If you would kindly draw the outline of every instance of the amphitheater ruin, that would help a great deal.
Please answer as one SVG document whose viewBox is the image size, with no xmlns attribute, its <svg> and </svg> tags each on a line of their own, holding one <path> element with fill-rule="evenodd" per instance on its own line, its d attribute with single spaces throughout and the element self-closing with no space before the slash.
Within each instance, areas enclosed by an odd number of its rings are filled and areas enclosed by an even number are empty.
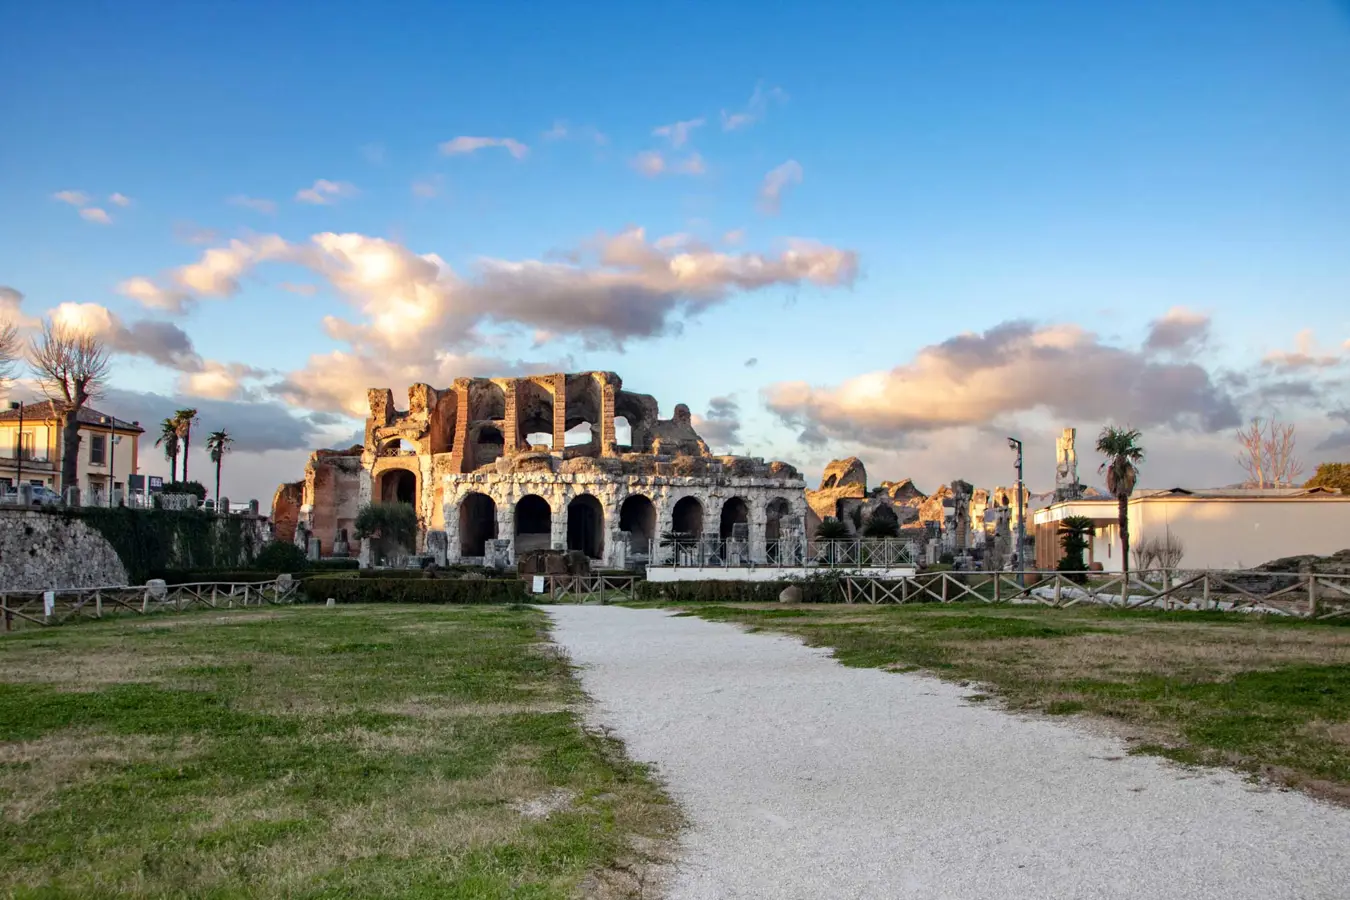
<svg viewBox="0 0 1350 900">
<path fill-rule="evenodd" d="M 714 455 L 695 430 L 689 409 L 681 403 L 663 420 L 654 397 L 624 390 L 620 376 L 609 371 L 507 378 L 460 378 L 444 390 L 417 383 L 409 389 L 407 409 L 397 409 L 390 389 L 370 390 L 364 443 L 344 450 L 319 450 L 310 457 L 303 480 L 279 486 L 272 505 L 276 537 L 304 545 L 311 555 L 346 555 L 354 550 L 353 532 L 358 509 L 369 502 L 406 502 L 416 509 L 421 527 L 417 550 L 442 562 L 510 566 L 530 550 L 577 550 L 607 569 L 645 563 L 663 534 L 738 540 L 748 562 L 763 562 L 783 540 L 803 541 L 807 525 L 805 482 L 793 465 L 751 457 Z"/>
</svg>

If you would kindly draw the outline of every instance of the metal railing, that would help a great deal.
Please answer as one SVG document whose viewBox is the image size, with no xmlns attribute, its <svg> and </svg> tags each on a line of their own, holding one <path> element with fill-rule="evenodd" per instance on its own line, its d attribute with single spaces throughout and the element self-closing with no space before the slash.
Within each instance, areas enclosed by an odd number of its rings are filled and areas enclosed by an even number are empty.
<svg viewBox="0 0 1350 900">
<path fill-rule="evenodd" d="M 914 566 L 914 560 L 909 542 L 893 539 L 859 539 L 809 542 L 802 538 L 758 541 L 717 538 L 654 540 L 650 545 L 650 565 L 658 567 L 757 567 L 884 568 Z"/>
<path fill-rule="evenodd" d="M 220 609 L 294 603 L 298 593 L 298 582 L 287 578 L 261 582 L 209 582 L 159 586 L 154 585 L 69 588 L 44 591 L 0 591 L 0 619 L 6 632 L 25 626 L 50 626 L 84 618 L 102 618 L 110 614 L 148 614 L 162 612 L 180 612 L 195 608 Z"/>
<path fill-rule="evenodd" d="M 1063 609 L 1087 603 L 1129 609 L 1247 612 L 1324 619 L 1350 615 L 1350 575 L 1253 571 L 1149 572 L 1129 574 L 1038 572 L 932 572 L 892 579 L 846 576 L 839 582 L 844 603 L 976 602 L 1044 605 Z"/>
</svg>

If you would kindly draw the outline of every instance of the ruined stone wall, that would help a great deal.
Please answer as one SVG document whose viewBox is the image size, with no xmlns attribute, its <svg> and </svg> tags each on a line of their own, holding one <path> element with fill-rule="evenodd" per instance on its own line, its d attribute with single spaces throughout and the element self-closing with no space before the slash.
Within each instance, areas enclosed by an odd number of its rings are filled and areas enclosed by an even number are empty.
<svg viewBox="0 0 1350 900">
<path fill-rule="evenodd" d="M 0 583 L 6 590 L 19 591 L 80 587 L 120 586 L 128 584 L 127 573 L 111 543 L 96 530 L 76 517 L 18 508 L 0 508 Z"/>
<path fill-rule="evenodd" d="M 304 499 L 304 480 L 280 485 L 274 495 L 271 516 L 274 539 L 286 543 L 294 543 L 296 529 Z"/>
<path fill-rule="evenodd" d="M 350 540 L 353 536 L 356 516 L 360 508 L 361 482 L 365 476 L 361 458 L 361 448 L 357 447 L 347 451 L 319 451 L 312 455 L 307 466 L 299 517 L 320 541 L 322 555 L 331 555 L 340 531 L 346 529 Z"/>
</svg>

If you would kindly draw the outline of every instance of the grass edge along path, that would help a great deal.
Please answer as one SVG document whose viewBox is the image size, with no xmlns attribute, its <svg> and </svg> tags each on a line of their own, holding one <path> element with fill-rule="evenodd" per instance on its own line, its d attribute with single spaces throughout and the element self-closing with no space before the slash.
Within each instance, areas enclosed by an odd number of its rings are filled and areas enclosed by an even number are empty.
<svg viewBox="0 0 1350 900">
<path fill-rule="evenodd" d="M 1180 764 L 1227 766 L 1284 787 L 1350 806 L 1350 622 L 1319 623 L 1281 617 L 1246 614 L 994 605 L 974 602 L 899 606 L 690 604 L 673 607 L 683 614 L 793 635 L 812 646 L 829 648 L 842 665 L 925 673 L 972 688 L 971 702 L 996 700 L 1009 710 L 1086 717 L 1125 739 L 1131 752 L 1162 756 Z"/>
<path fill-rule="evenodd" d="M 206 897 L 611 898 L 647 896 L 647 875 L 666 858 L 680 815 L 643 767 L 626 759 L 617 741 L 585 730 L 578 709 L 585 701 L 569 661 L 549 642 L 547 617 L 528 607 L 400 607 L 382 605 L 192 613 L 152 620 L 115 619 L 0 638 L 0 879 L 0 894 L 17 897 Z"/>
</svg>

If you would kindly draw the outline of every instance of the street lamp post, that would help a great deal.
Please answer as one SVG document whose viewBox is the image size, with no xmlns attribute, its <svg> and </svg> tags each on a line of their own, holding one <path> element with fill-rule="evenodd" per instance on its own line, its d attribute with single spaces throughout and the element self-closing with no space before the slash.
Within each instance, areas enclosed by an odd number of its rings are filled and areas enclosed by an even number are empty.
<svg viewBox="0 0 1350 900">
<path fill-rule="evenodd" d="M 108 506 L 112 508 L 115 504 L 114 496 L 115 476 L 115 449 L 120 440 L 115 431 L 115 419 L 105 416 L 102 421 L 109 427 L 109 472 L 107 484 L 108 490 Z"/>
<path fill-rule="evenodd" d="M 18 409 L 19 417 L 15 454 L 16 464 L 16 475 L 15 479 L 16 499 L 19 497 L 17 493 L 22 482 L 23 435 L 24 419 L 24 404 L 20 401 L 10 403 L 10 409 Z"/>
<path fill-rule="evenodd" d="M 1026 569 L 1025 552 L 1025 524 L 1023 478 L 1023 446 L 1022 441 L 1015 438 L 1009 437 L 1008 442 L 1010 448 L 1014 450 L 1016 454 L 1018 529 L 1017 555 L 1019 572 L 1019 587 L 1025 587 L 1025 573 Z"/>
</svg>

